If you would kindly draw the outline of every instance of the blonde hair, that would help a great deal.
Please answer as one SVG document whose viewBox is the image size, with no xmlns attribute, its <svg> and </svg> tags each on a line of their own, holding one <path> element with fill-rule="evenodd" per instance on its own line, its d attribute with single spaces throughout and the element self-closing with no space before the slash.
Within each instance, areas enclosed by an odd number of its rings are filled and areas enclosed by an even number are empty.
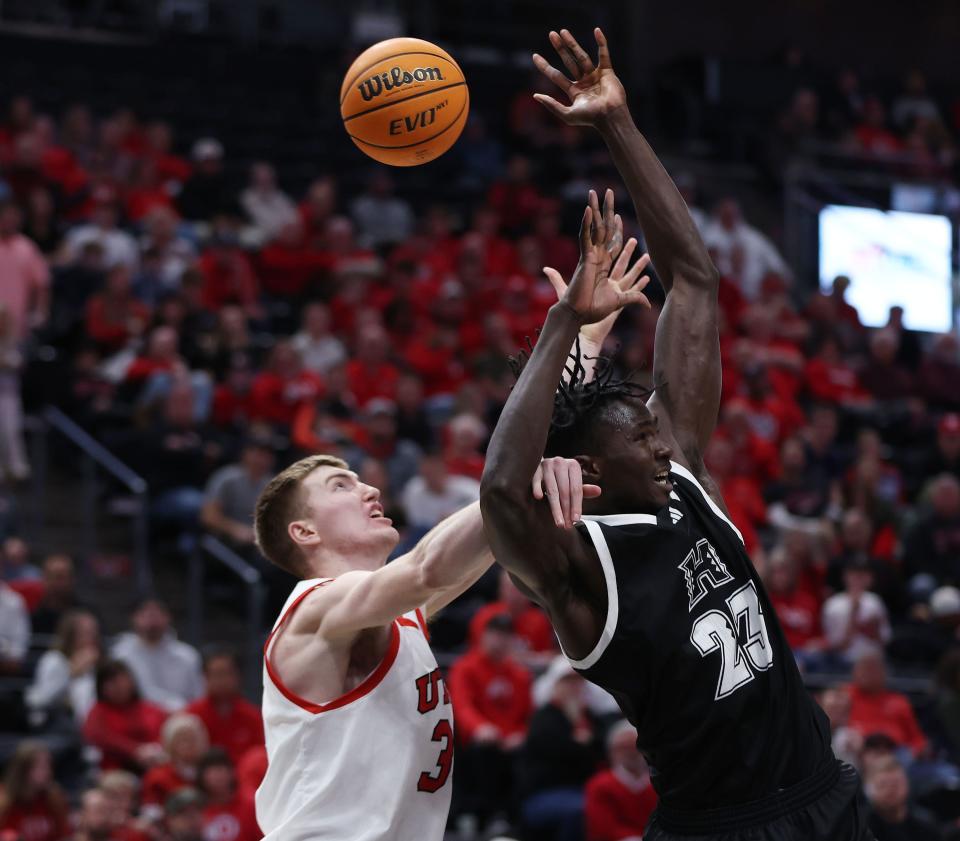
<svg viewBox="0 0 960 841">
<path fill-rule="evenodd" d="M 168 755 L 172 754 L 174 743 L 182 733 L 193 733 L 202 741 L 201 753 L 206 751 L 209 744 L 209 737 L 203 721 L 196 715 L 189 713 L 177 713 L 169 718 L 164 724 L 161 731 L 161 741 L 165 750 Z"/>
<path fill-rule="evenodd" d="M 303 480 L 316 469 L 325 466 L 348 469 L 347 463 L 338 457 L 325 454 L 315 454 L 302 459 L 289 466 L 270 481 L 261 493 L 256 504 L 254 516 L 255 541 L 262 554 L 272 563 L 297 577 L 302 577 L 303 557 L 298 547 L 288 534 L 288 524 L 302 515 L 302 496 L 300 492 Z"/>
</svg>

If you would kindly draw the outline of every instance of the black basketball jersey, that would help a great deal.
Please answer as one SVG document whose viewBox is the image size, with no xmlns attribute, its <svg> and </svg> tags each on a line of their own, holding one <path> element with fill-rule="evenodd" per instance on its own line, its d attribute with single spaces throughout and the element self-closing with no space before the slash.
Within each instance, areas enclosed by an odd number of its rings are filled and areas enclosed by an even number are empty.
<svg viewBox="0 0 960 841">
<path fill-rule="evenodd" d="M 806 690 L 769 598 L 745 550 L 740 533 L 685 467 L 671 462 L 671 502 L 656 514 L 585 517 L 581 529 L 597 550 L 606 580 L 609 613 L 600 639 L 588 657 L 570 663 L 589 680 L 612 693 L 638 732 L 638 746 L 650 762 L 654 783 L 663 804 L 673 809 L 700 810 L 753 801 L 808 777 L 831 755 L 829 720 Z"/>
</svg>

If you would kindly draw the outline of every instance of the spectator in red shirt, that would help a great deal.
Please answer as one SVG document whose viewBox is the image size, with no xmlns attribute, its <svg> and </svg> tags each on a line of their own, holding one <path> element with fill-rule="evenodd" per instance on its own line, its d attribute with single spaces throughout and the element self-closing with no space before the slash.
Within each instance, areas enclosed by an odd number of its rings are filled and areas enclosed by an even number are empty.
<svg viewBox="0 0 960 841">
<path fill-rule="evenodd" d="M 101 751 L 101 770 L 128 768 L 134 770 L 144 770 L 163 761 L 163 749 L 159 743 L 160 733 L 166 714 L 163 710 L 141 699 L 132 673 L 124 663 L 116 660 L 108 660 L 99 666 L 97 672 L 97 701 L 91 710 L 84 725 L 83 734 L 85 741 Z"/>
<path fill-rule="evenodd" d="M 892 401 L 905 399 L 912 396 L 916 389 L 913 375 L 899 360 L 900 340 L 896 331 L 890 328 L 883 328 L 872 333 L 869 340 L 869 359 L 860 374 L 860 380 L 865 388 L 877 401 Z"/>
<path fill-rule="evenodd" d="M 738 475 L 734 474 L 733 449 L 729 441 L 720 437 L 712 437 L 704 456 L 706 464 L 714 480 L 718 485 L 725 501 L 734 503 L 754 527 L 761 527 L 767 523 L 767 508 L 760 489 L 760 485 L 756 478 L 748 475 Z"/>
<path fill-rule="evenodd" d="M 788 389 L 775 390 L 771 381 L 771 373 L 763 363 L 751 360 L 741 367 L 742 383 L 742 399 L 748 411 L 750 424 L 753 431 L 763 439 L 777 445 L 804 425 L 805 419 L 803 413 Z"/>
<path fill-rule="evenodd" d="M 260 313 L 259 300 L 259 285 L 249 259 L 239 246 L 236 233 L 230 223 L 221 221 L 215 230 L 207 247 L 198 261 L 198 267 L 204 278 L 202 297 L 203 307 L 215 312 L 228 302 L 241 305 L 250 317 L 257 317 Z"/>
<path fill-rule="evenodd" d="M 241 693 L 240 668 L 236 652 L 225 648 L 217 648 L 206 653 L 204 660 L 205 695 L 187 706 L 186 711 L 199 717 L 204 723 L 212 746 L 223 749 L 234 763 L 238 763 L 243 756 L 250 748 L 264 743 L 263 724 L 260 709 L 246 700 Z"/>
<path fill-rule="evenodd" d="M 140 781 L 136 775 L 128 771 L 116 770 L 103 773 L 95 790 L 106 798 L 109 823 L 113 828 L 113 835 L 109 836 L 109 841 L 152 841 L 149 821 L 137 815 L 139 793 L 141 789 Z M 102 802 L 95 802 L 92 806 L 97 815 L 97 825 L 104 828 L 106 823 L 102 817 L 104 810 Z M 89 826 L 92 836 L 88 841 L 100 841 L 100 837 L 95 834 Z M 81 812 L 81 825 L 85 819 Z M 105 828 L 97 830 L 103 832 Z"/>
<path fill-rule="evenodd" d="M 130 820 L 118 825 L 115 804 L 110 795 L 101 788 L 90 788 L 81 795 L 80 809 L 76 819 L 76 833 L 70 836 L 70 841 L 150 841 L 150 836 L 140 831 L 136 823 Z"/>
<path fill-rule="evenodd" d="M 164 723 L 161 734 L 163 747 L 168 761 L 149 768 L 143 779 L 142 804 L 159 818 L 163 805 L 171 794 L 182 788 L 196 785 L 199 761 L 209 748 L 209 739 L 203 722 L 195 715 L 188 713 L 175 713 Z"/>
<path fill-rule="evenodd" d="M 198 771 L 198 788 L 206 799 L 203 815 L 203 825 L 204 837 L 221 841 L 257 841 L 262 837 L 256 819 L 253 799 L 239 789 L 234 763 L 224 751 L 214 748 L 201 759 Z"/>
<path fill-rule="evenodd" d="M 764 579 L 767 589 L 788 643 L 802 662 L 804 652 L 814 652 L 821 649 L 819 617 L 822 606 L 809 592 L 798 587 L 798 572 L 795 562 L 781 546 L 771 553 Z"/>
<path fill-rule="evenodd" d="M 142 334 L 149 319 L 149 309 L 132 295 L 131 271 L 124 265 L 116 265 L 108 272 L 103 290 L 89 299 L 86 310 L 86 335 L 96 343 L 99 349 L 106 353 L 112 353 L 121 349 L 133 338 Z"/>
<path fill-rule="evenodd" d="M 264 289 L 268 294 L 280 299 L 300 296 L 317 286 L 319 281 L 331 267 L 332 261 L 328 254 L 311 246 L 305 236 L 302 222 L 298 217 L 283 225 L 277 234 L 261 250 L 258 258 L 260 279 Z"/>
<path fill-rule="evenodd" d="M 722 412 L 722 424 L 718 430 L 719 435 L 729 441 L 734 453 L 732 462 L 735 475 L 745 475 L 763 481 L 768 481 L 778 474 L 777 453 L 774 445 L 755 433 L 751 427 L 749 407 L 740 398 L 728 401 Z"/>
<path fill-rule="evenodd" d="M 52 758 L 49 749 L 41 743 L 23 740 L 18 746 L 6 769 L 0 800 L 0 835 L 6 838 L 8 831 L 18 841 L 61 841 L 68 831 L 68 807 L 66 796 L 54 779 Z"/>
<path fill-rule="evenodd" d="M 514 272 L 517 267 L 517 256 L 513 243 L 500 235 L 500 218 L 497 212 L 491 208 L 481 206 L 474 211 L 472 228 L 461 242 L 461 248 L 472 240 L 483 256 L 483 270 L 487 276 L 501 278 Z M 570 273 L 563 276 L 569 277 Z"/>
<path fill-rule="evenodd" d="M 394 399 L 396 386 L 400 373 L 398 368 L 389 360 L 391 350 L 389 334 L 381 327 L 376 325 L 369 325 L 358 330 L 353 358 L 346 364 L 350 388 L 357 401 L 358 407 L 363 408 L 371 399 L 378 398 Z"/>
<path fill-rule="evenodd" d="M 514 235 L 522 231 L 536 217 L 542 202 L 542 198 L 532 180 L 531 161 L 522 155 L 514 155 L 508 162 L 505 177 L 492 185 L 487 196 L 487 202 L 499 215 L 506 230 Z"/>
<path fill-rule="evenodd" d="M 469 642 L 471 647 L 477 647 L 489 620 L 494 615 L 505 614 L 512 620 L 514 631 L 514 656 L 529 666 L 535 664 L 544 665 L 556 656 L 557 642 L 551 624 L 542 609 L 532 603 L 514 584 L 505 570 L 500 570 L 498 599 L 481 607 L 471 619 L 469 629 Z"/>
<path fill-rule="evenodd" d="M 327 225 L 336 212 L 337 196 L 336 181 L 330 176 L 322 176 L 311 183 L 302 202 L 299 207 L 299 213 L 304 225 L 304 234 L 306 242 L 312 247 L 319 248 L 324 245 Z"/>
<path fill-rule="evenodd" d="M 316 374 L 303 368 L 300 356 L 288 339 L 278 341 L 271 352 L 267 368 L 255 378 L 251 390 L 250 401 L 253 420 L 264 421 L 289 428 L 299 408 L 316 400 L 323 392 L 323 383 Z"/>
<path fill-rule="evenodd" d="M 173 148 L 173 132 L 169 124 L 161 121 L 156 121 L 148 125 L 144 134 L 145 144 L 144 154 L 153 160 L 157 173 L 158 179 L 169 189 L 178 188 L 188 180 L 191 174 L 191 167 L 189 162 L 183 158 L 170 153 Z"/>
<path fill-rule="evenodd" d="M 444 453 L 444 462 L 450 474 L 468 476 L 479 481 L 484 468 L 484 458 L 480 450 L 487 436 L 487 430 L 482 420 L 472 414 L 464 412 L 451 419 L 446 426 L 446 445 Z"/>
<path fill-rule="evenodd" d="M 902 150 L 903 144 L 895 134 L 887 128 L 886 111 L 883 103 L 878 96 L 872 95 L 867 97 L 864 103 L 861 122 L 856 128 L 854 134 L 857 142 L 863 151 L 873 156 L 880 157 L 894 155 Z"/>
<path fill-rule="evenodd" d="M 541 204 L 533 225 L 533 234 L 542 255 L 548 255 L 547 263 L 565 278 L 571 278 L 579 260 L 579 252 L 575 242 L 561 228 L 561 206 L 559 200 L 545 199 Z"/>
<path fill-rule="evenodd" d="M 477 646 L 471 648 L 455 662 L 451 668 L 449 682 L 458 721 L 457 735 L 462 747 L 458 754 L 464 794 L 463 810 L 484 820 L 502 809 L 510 799 L 512 756 L 523 743 L 532 706 L 530 674 L 510 654 L 513 644 L 513 624 L 507 614 L 495 614 L 487 622 Z"/>
<path fill-rule="evenodd" d="M 899 747 L 907 748 L 916 759 L 928 750 L 928 742 L 917 721 L 909 700 L 903 694 L 887 689 L 887 673 L 883 653 L 872 650 L 865 652 L 858 657 L 853 666 L 853 679 L 848 689 L 851 699 L 849 725 L 865 736 L 875 733 L 881 733 L 892 739 Z"/>
<path fill-rule="evenodd" d="M 833 337 L 828 336 L 823 339 L 818 354 L 806 364 L 804 376 L 806 390 L 816 400 L 829 403 L 838 404 L 843 407 L 852 407 L 863 406 L 871 402 L 869 395 L 860 383 L 855 369 L 841 357 L 839 344 Z"/>
<path fill-rule="evenodd" d="M 622 720 L 611 727 L 607 736 L 607 752 L 610 768 L 594 775 L 586 784 L 584 809 L 586 826 L 586 841 L 636 841 L 642 837 L 658 799 L 651 782 L 647 762 L 636 747 L 637 732 L 629 722 Z"/>
<path fill-rule="evenodd" d="M 238 786 L 245 797 L 252 799 L 266 772 L 268 759 L 265 746 L 257 746 L 247 750 L 237 765 Z"/>
</svg>

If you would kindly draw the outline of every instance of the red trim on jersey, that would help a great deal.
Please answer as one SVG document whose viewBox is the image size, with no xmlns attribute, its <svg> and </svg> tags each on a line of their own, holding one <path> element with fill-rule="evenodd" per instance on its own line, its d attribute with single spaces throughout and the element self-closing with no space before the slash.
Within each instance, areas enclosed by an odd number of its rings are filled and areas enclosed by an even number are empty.
<svg viewBox="0 0 960 841">
<path fill-rule="evenodd" d="M 419 629 L 420 627 L 418 623 L 405 617 L 400 617 L 395 621 L 400 625 L 406 627 L 410 627 L 415 629 Z"/>
<path fill-rule="evenodd" d="M 418 607 L 415 612 L 417 617 L 418 622 L 423 633 L 425 637 L 428 642 L 430 641 L 430 634 L 427 625 L 426 621 L 421 610 Z"/>
<path fill-rule="evenodd" d="M 400 646 L 399 620 L 391 624 L 390 640 L 387 651 L 377 668 L 352 690 L 325 704 L 320 704 L 309 701 L 296 694 L 285 685 L 273 668 L 267 651 L 276 633 L 286 624 L 293 611 L 308 594 L 331 581 L 323 581 L 306 590 L 289 607 L 268 637 L 264 646 L 264 661 L 268 675 L 275 686 L 289 701 L 311 713 L 316 714 L 333 710 L 347 705 L 373 691 L 386 675 L 396 658 Z"/>
</svg>

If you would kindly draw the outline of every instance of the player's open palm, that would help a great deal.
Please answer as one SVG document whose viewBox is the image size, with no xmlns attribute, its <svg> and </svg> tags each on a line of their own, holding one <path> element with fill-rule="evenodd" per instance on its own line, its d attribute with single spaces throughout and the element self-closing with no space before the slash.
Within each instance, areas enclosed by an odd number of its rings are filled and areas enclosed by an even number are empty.
<svg viewBox="0 0 960 841">
<path fill-rule="evenodd" d="M 563 74 L 537 53 L 532 56 L 536 67 L 565 93 L 570 101 L 568 106 L 545 94 L 534 94 L 534 98 L 563 121 L 572 125 L 595 125 L 616 110 L 625 106 L 626 100 L 624 88 L 613 70 L 606 38 L 600 29 L 596 27 L 594 34 L 598 48 L 598 59 L 596 65 L 568 30 L 550 31 L 549 38 L 572 79 Z"/>
<path fill-rule="evenodd" d="M 617 313 L 626 305 L 636 303 L 649 307 L 650 303 L 642 291 L 650 279 L 642 275 L 649 262 L 649 256 L 644 254 L 630 267 L 630 260 L 638 244 L 632 237 L 621 250 L 618 245 L 622 237 L 622 222 L 614 212 L 613 191 L 607 190 L 602 213 L 599 207 L 596 192 L 591 190 L 580 229 L 580 262 L 570 283 L 562 294 L 561 300 L 573 309 L 584 324 L 598 323 Z M 546 267 L 545 272 L 559 293 L 563 280 L 555 270 Z"/>
</svg>

